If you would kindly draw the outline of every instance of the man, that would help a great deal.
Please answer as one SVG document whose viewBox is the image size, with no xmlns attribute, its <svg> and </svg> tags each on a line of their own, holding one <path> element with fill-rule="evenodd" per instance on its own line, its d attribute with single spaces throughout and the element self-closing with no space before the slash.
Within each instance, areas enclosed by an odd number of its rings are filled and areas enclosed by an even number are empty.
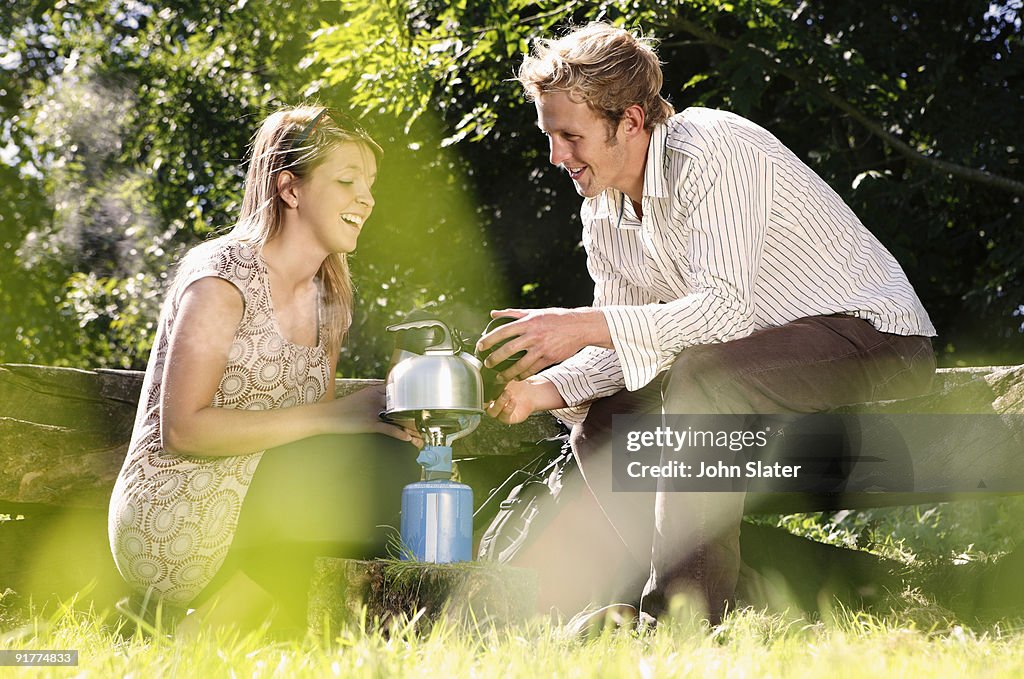
<svg viewBox="0 0 1024 679">
<path fill-rule="evenodd" d="M 677 114 L 661 96 L 662 72 L 651 42 L 623 30 L 595 22 L 554 41 L 540 41 L 519 70 L 518 79 L 537 110 L 537 124 L 550 141 L 550 163 L 564 168 L 582 197 L 583 242 L 595 288 L 593 307 L 572 309 L 504 310 L 491 313 L 518 318 L 480 339 L 480 350 L 511 338 L 486 360 L 492 366 L 521 350 L 526 355 L 502 373 L 507 386 L 487 411 L 505 423 L 519 422 L 537 410 L 552 410 L 573 427 L 571 440 L 587 482 L 628 545 L 636 529 L 625 516 L 644 517 L 634 494 L 612 493 L 607 450 L 612 413 L 808 413 L 857 402 L 914 395 L 927 389 L 935 367 L 930 338 L 936 331 L 899 264 L 825 182 L 766 130 L 734 114 L 695 107 Z M 643 611 L 657 616 L 671 592 L 694 588 L 704 597 L 712 623 L 718 621 L 733 599 L 739 565 L 738 541 L 743 493 L 672 492 L 662 487 L 657 494 L 651 572 L 644 590 Z M 644 544 L 633 544 L 633 554 L 642 554 Z"/>
</svg>

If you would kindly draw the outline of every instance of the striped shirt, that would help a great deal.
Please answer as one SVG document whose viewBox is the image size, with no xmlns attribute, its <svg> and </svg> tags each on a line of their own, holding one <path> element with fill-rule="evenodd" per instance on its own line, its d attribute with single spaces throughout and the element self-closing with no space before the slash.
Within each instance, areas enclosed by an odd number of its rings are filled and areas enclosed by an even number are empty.
<svg viewBox="0 0 1024 679">
<path fill-rule="evenodd" d="M 569 407 L 554 413 L 571 424 L 583 420 L 587 403 L 626 388 L 634 391 L 649 383 L 689 346 L 740 339 L 755 331 L 810 316 L 845 314 L 865 319 L 880 331 L 902 335 L 935 335 L 935 329 L 900 265 L 839 197 L 819 176 L 765 129 L 733 113 L 691 107 L 653 129 L 645 165 L 641 220 L 627 196 L 613 188 L 583 202 L 581 214 L 588 269 L 595 284 L 594 303 L 606 317 L 614 350 L 591 347 L 540 374 L 552 382 Z"/>
</svg>

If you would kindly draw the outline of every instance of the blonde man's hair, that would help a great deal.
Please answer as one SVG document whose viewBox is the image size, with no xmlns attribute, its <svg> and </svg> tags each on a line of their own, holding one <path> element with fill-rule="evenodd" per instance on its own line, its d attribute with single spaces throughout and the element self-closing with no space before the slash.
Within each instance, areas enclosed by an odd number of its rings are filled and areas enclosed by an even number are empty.
<svg viewBox="0 0 1024 679">
<path fill-rule="evenodd" d="M 660 94 L 663 83 L 661 64 L 655 50 L 656 41 L 601 22 L 594 22 L 570 32 L 556 40 L 539 39 L 534 42 L 532 54 L 526 55 L 516 77 L 531 102 L 544 93 L 565 92 L 574 101 L 585 103 L 606 119 L 612 131 L 630 105 L 640 105 L 645 115 L 645 129 L 649 130 L 674 114 L 674 108 Z"/>
</svg>

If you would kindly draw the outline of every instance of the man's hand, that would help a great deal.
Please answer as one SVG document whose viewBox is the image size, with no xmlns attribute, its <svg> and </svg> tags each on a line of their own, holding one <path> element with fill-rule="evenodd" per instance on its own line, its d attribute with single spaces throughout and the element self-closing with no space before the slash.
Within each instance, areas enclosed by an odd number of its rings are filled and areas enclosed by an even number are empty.
<svg viewBox="0 0 1024 679">
<path fill-rule="evenodd" d="M 565 407 L 566 403 L 552 383 L 541 377 L 532 377 L 523 381 L 513 381 L 506 384 L 502 393 L 485 407 L 487 414 L 506 424 L 514 424 L 524 421 L 534 412 L 541 410 L 548 410 Z"/>
<path fill-rule="evenodd" d="M 487 357 L 485 365 L 491 368 L 519 351 L 526 351 L 525 356 L 498 375 L 507 382 L 517 379 L 525 379 L 550 366 L 560 362 L 574 355 L 586 346 L 613 348 L 606 320 L 600 310 L 588 307 L 573 309 L 554 308 L 533 310 L 509 309 L 491 311 L 491 318 L 510 317 L 517 319 L 498 328 L 480 338 L 476 347 L 479 353 L 505 340 L 510 340 Z"/>
</svg>

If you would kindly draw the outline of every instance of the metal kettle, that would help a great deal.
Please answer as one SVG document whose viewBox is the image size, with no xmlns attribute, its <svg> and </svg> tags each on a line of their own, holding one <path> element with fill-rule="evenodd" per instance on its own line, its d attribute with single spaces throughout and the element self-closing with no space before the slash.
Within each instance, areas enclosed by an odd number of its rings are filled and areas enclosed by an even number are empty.
<svg viewBox="0 0 1024 679">
<path fill-rule="evenodd" d="M 393 364 L 387 376 L 384 417 L 389 420 L 415 421 L 416 427 L 422 431 L 443 431 L 446 441 L 441 445 L 450 445 L 450 441 L 468 434 L 476 428 L 483 413 L 483 384 L 481 376 L 482 364 L 476 357 L 457 346 L 452 332 L 446 324 L 436 319 L 424 319 L 400 323 L 387 327 L 388 332 L 401 333 L 408 331 L 434 331 L 412 333 L 419 346 L 408 346 L 399 341 Z"/>
</svg>

